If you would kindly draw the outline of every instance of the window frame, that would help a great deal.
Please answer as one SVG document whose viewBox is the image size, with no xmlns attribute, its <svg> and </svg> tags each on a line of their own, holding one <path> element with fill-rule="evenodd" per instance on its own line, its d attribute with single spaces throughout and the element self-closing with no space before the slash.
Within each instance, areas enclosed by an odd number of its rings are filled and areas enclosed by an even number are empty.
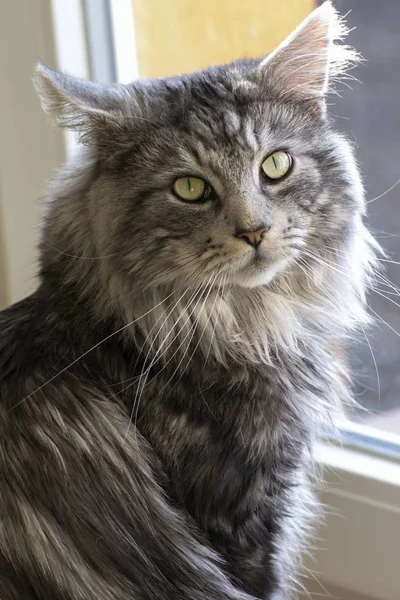
<svg viewBox="0 0 400 600">
<path fill-rule="evenodd" d="M 326 511 L 325 523 L 321 527 L 313 564 L 308 565 L 310 569 L 318 572 L 319 578 L 324 582 L 380 600 L 398 600 L 400 587 L 400 573 L 398 557 L 400 556 L 400 461 L 398 456 L 391 456 L 377 449 L 361 447 L 351 437 L 349 444 L 344 434 L 342 443 L 322 443 L 317 445 L 315 457 L 322 470 L 323 480 L 320 496 Z M 360 435 L 359 427 L 355 426 L 356 434 Z"/>
</svg>

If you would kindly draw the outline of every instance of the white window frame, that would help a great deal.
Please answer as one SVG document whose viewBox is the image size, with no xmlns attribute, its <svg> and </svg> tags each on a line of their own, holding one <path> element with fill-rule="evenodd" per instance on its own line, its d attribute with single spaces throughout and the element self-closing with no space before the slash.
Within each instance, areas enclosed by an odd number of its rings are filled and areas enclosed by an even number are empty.
<svg viewBox="0 0 400 600">
<path fill-rule="evenodd" d="M 62 134 L 54 129 L 42 112 L 31 83 L 34 64 L 38 59 L 50 66 L 84 77 L 90 74 L 85 21 L 84 0 L 14 0 L 0 4 L 0 75 L 2 82 L 0 100 L 0 236 L 0 303 L 6 304 L 17 301 L 34 289 L 36 266 L 34 247 L 36 243 L 39 214 L 36 201 L 45 191 L 45 182 L 68 155 L 74 152 L 75 146 L 71 137 L 66 143 Z M 317 458 L 323 469 L 327 483 L 322 494 L 322 499 L 332 511 L 321 531 L 322 541 L 317 544 L 328 550 L 316 552 L 316 563 L 309 564 L 320 580 L 380 600 L 400 600 L 400 461 L 343 442 L 343 446 L 320 444 L 317 449 Z M 124 82 L 138 77 L 131 0 L 109 0 L 115 49 L 115 63 L 118 80 Z M 104 79 L 113 77 L 104 73 Z"/>
<path fill-rule="evenodd" d="M 361 447 L 343 440 L 342 444 L 320 444 L 316 450 L 316 459 L 323 469 L 324 481 L 320 496 L 326 508 L 326 520 L 319 533 L 319 540 L 315 543 L 318 549 L 314 555 L 314 561 L 308 567 L 318 573 L 320 581 L 380 600 L 399 600 L 400 594 L 400 458 L 378 451 Z M 347 423 L 342 429 L 370 437 L 379 439 L 382 432 Z M 399 444 L 398 438 L 389 439 L 382 433 L 388 443 Z"/>
<path fill-rule="evenodd" d="M 133 7 L 133 0 L 109 0 L 112 22 L 117 78 L 120 83 L 127 83 L 139 77 L 135 38 Z"/>
</svg>

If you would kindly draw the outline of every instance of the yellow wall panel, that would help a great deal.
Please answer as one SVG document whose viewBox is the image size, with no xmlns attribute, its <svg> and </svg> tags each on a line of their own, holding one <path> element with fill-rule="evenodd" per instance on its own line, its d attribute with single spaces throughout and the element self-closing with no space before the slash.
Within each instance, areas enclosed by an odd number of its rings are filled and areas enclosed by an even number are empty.
<svg viewBox="0 0 400 600">
<path fill-rule="evenodd" d="M 157 77 L 193 71 L 214 64 L 225 63 L 244 56 L 257 57 L 268 53 L 315 8 L 313 0 L 132 0 L 139 72 L 141 77 Z"/>
</svg>

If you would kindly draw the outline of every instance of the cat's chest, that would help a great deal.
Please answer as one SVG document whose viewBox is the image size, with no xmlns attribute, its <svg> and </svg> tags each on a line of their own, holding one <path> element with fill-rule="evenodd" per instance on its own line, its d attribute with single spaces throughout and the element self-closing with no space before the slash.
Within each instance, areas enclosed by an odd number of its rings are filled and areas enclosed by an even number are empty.
<svg viewBox="0 0 400 600">
<path fill-rule="evenodd" d="M 153 397 L 144 409 L 138 422 L 138 426 L 156 450 L 164 464 L 178 502 L 184 502 L 194 517 L 206 528 L 215 526 L 230 529 L 249 517 L 269 495 L 273 495 L 282 484 L 279 473 L 295 464 L 301 452 L 302 435 L 289 412 L 282 388 L 270 382 L 261 379 L 248 384 L 231 382 L 204 390 L 190 389 L 183 383 L 175 388 L 175 396 L 158 403 Z"/>
</svg>

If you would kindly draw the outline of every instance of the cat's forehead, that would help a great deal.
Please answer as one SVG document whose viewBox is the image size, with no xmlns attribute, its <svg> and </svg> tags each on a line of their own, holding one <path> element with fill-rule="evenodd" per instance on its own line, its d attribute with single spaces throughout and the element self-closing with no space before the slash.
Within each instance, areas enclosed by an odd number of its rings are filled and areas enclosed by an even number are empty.
<svg viewBox="0 0 400 600">
<path fill-rule="evenodd" d="M 164 114 L 166 119 L 165 124 L 178 134 L 182 133 L 184 137 L 193 136 L 205 147 L 225 149 L 231 152 L 238 150 L 256 152 L 262 148 L 283 145 L 297 145 L 311 139 L 318 128 L 317 123 L 302 109 L 286 102 L 279 102 L 271 96 L 266 88 L 262 89 L 248 78 L 250 65 L 254 67 L 254 61 L 239 61 L 231 65 L 212 68 L 202 72 L 166 80 L 162 84 L 163 93 L 167 108 Z"/>
<path fill-rule="evenodd" d="M 156 126 L 149 126 L 147 120 L 142 124 L 147 131 L 145 144 L 141 150 L 141 157 L 147 165 L 162 164 L 164 173 L 175 172 L 178 167 L 181 172 L 209 174 L 209 170 L 218 177 L 242 180 L 246 173 L 250 172 L 254 165 L 271 153 L 280 149 L 288 149 L 296 155 L 312 148 L 316 137 L 316 127 L 304 111 L 284 102 L 280 103 L 270 98 L 268 91 L 256 86 L 247 78 L 247 63 L 243 66 L 214 67 L 203 72 L 160 80 L 151 83 L 148 90 L 151 108 L 150 119 Z"/>
</svg>

